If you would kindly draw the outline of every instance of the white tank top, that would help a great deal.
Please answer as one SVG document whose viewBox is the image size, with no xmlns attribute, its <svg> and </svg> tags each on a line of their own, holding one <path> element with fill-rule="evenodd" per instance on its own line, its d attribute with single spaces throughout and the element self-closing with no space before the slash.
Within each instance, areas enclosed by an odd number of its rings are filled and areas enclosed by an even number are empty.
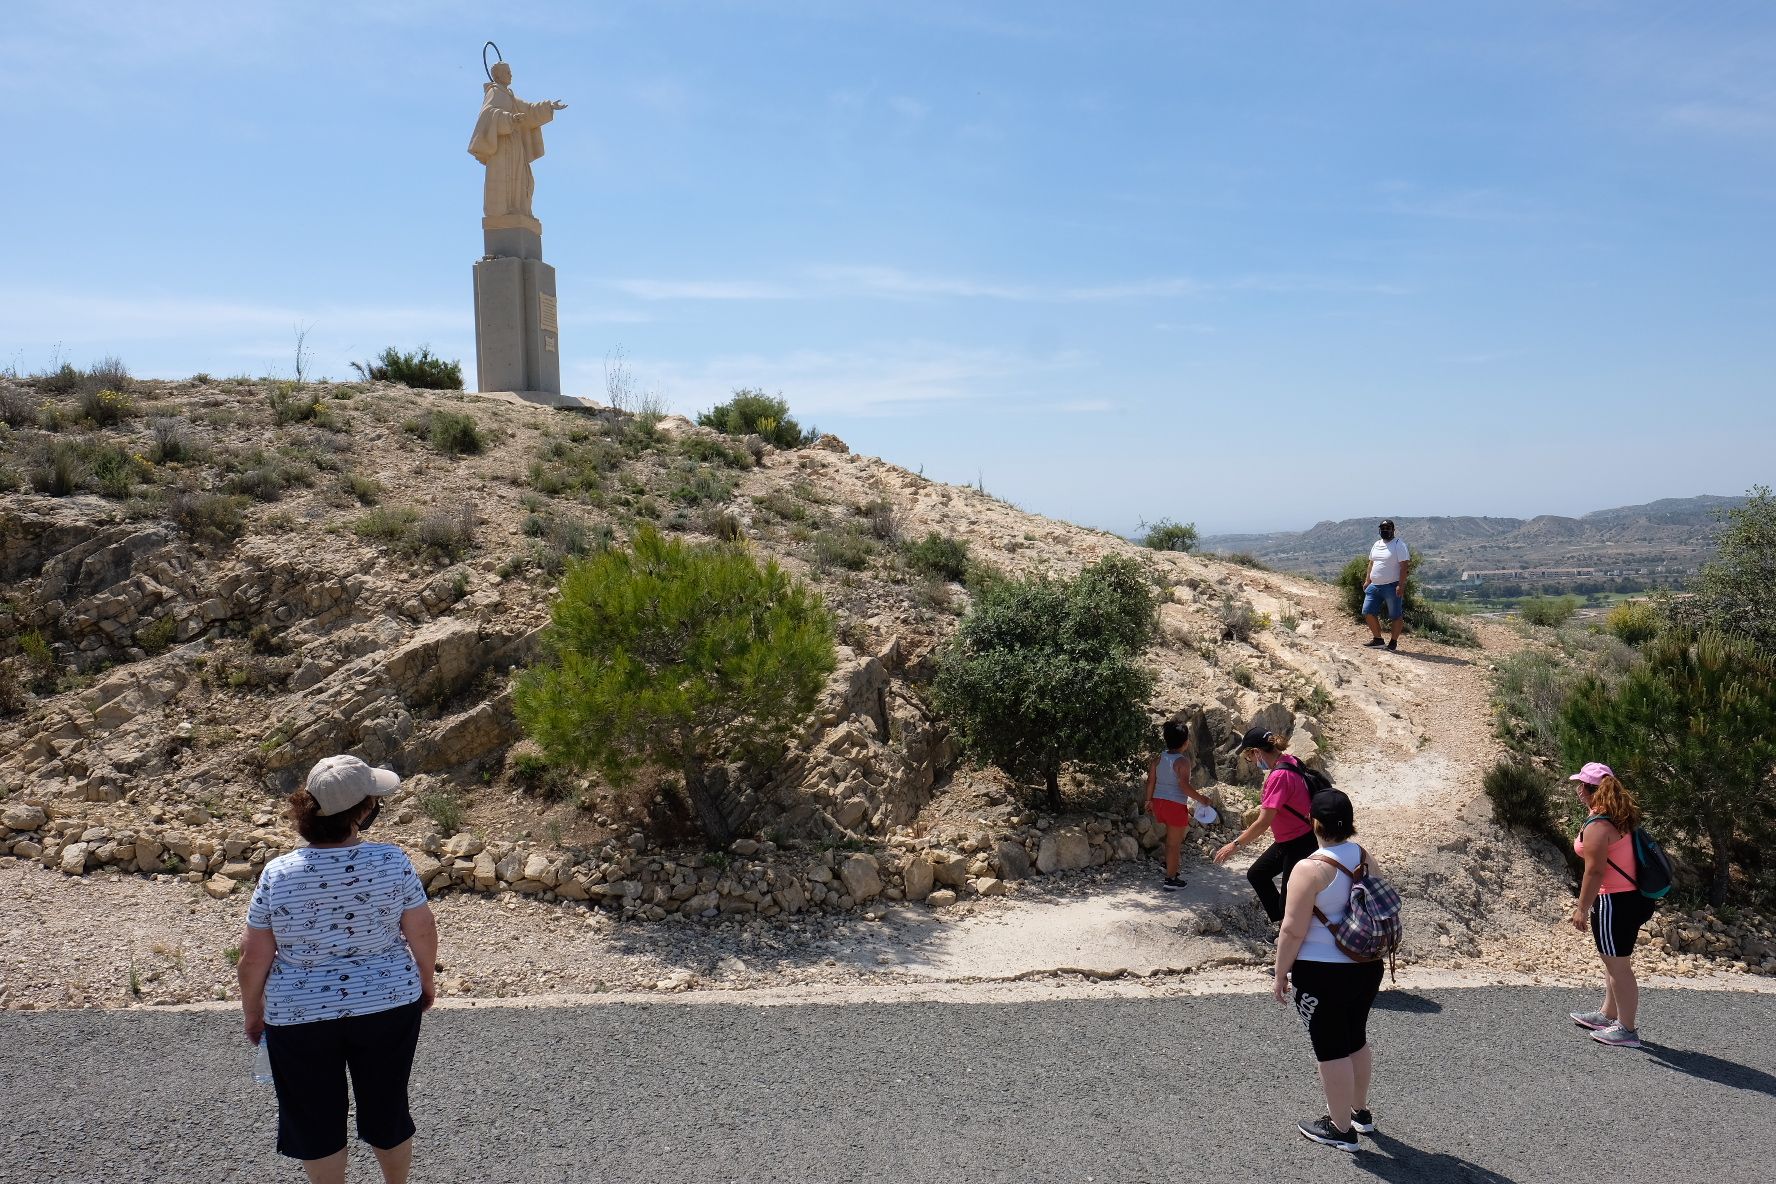
<svg viewBox="0 0 1776 1184">
<path fill-rule="evenodd" d="M 1353 959 L 1339 951 L 1326 925 L 1316 917 L 1310 917 L 1309 928 L 1298 953 L 1298 960 L 1335 963 L 1354 963 Z M 1352 884 L 1351 878 L 1339 869 L 1332 869 L 1332 882 L 1316 895 L 1315 904 L 1331 923 L 1339 922 L 1347 912 Z M 1360 845 L 1353 840 L 1322 848 L 1319 853 L 1330 856 L 1346 868 L 1356 870 L 1358 862 L 1362 857 Z M 1325 860 L 1315 860 L 1310 855 L 1309 859 L 1326 867 Z"/>
<path fill-rule="evenodd" d="M 1190 800 L 1181 787 L 1188 775 L 1190 766 L 1187 762 L 1180 770 L 1180 762 L 1185 760 L 1185 752 L 1174 753 L 1168 752 L 1160 755 L 1155 772 L 1155 798 L 1162 800 L 1187 804 Z"/>
</svg>

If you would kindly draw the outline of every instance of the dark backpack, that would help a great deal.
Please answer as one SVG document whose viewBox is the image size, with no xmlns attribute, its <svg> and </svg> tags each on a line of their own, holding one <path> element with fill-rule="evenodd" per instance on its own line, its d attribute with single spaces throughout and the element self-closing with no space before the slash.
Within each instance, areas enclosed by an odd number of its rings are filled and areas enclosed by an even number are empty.
<svg viewBox="0 0 1776 1184">
<path fill-rule="evenodd" d="M 1647 899 L 1658 900 L 1669 894 L 1674 884 L 1674 867 L 1662 846 L 1642 827 L 1636 827 L 1631 835 L 1638 874 L 1631 876 L 1612 860 L 1608 860 L 1610 866 L 1635 885 L 1637 892 Z M 1580 829 L 1599 819 L 1614 820 L 1605 815 L 1594 815 L 1586 819 Z"/>
<path fill-rule="evenodd" d="M 1347 868 L 1323 850 L 1307 857 L 1334 866 L 1351 878 L 1352 884 L 1347 911 L 1336 924 L 1331 923 L 1316 905 L 1314 915 L 1327 928 L 1340 952 L 1358 962 L 1388 960 L 1391 976 L 1397 950 L 1403 935 L 1402 902 L 1397 890 L 1383 879 L 1369 872 L 1366 854 L 1359 846 L 1360 857 L 1356 869 Z"/>
<path fill-rule="evenodd" d="M 1310 804 L 1314 795 L 1322 790 L 1334 788 L 1333 782 L 1325 774 L 1306 765 L 1297 758 L 1286 755 L 1282 759 L 1286 764 L 1279 762 L 1279 768 L 1285 768 L 1300 775 L 1305 783 Z M 1311 827 L 1313 823 L 1308 816 L 1284 803 L 1283 808 Z"/>
</svg>

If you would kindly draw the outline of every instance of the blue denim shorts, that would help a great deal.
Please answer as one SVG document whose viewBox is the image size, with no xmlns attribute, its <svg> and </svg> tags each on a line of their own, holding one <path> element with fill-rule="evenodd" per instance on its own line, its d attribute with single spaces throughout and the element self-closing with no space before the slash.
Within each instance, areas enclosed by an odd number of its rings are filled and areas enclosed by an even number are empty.
<svg viewBox="0 0 1776 1184">
<path fill-rule="evenodd" d="M 1403 617 L 1403 599 L 1398 581 L 1393 583 L 1370 585 L 1365 593 L 1362 611 L 1365 616 L 1379 616 L 1384 605 L 1387 609 L 1387 617 L 1390 621 L 1399 620 Z"/>
</svg>

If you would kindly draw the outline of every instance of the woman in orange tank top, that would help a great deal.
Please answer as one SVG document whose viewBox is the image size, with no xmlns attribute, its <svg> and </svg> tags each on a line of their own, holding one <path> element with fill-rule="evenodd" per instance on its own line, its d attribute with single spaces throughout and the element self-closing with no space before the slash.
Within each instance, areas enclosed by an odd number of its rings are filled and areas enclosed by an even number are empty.
<svg viewBox="0 0 1776 1184">
<path fill-rule="evenodd" d="M 1588 815 L 1574 841 L 1574 850 L 1585 860 L 1580 892 L 1570 921 L 1582 933 L 1589 926 L 1605 972 L 1605 998 L 1598 1011 L 1570 1013 L 1575 1023 L 1592 1030 L 1593 1040 L 1614 1047 L 1640 1047 L 1637 1030 L 1639 992 L 1631 958 L 1640 927 L 1651 917 L 1656 903 L 1638 892 L 1633 834 L 1642 819 L 1637 802 L 1608 766 L 1594 761 L 1570 778 Z"/>
</svg>

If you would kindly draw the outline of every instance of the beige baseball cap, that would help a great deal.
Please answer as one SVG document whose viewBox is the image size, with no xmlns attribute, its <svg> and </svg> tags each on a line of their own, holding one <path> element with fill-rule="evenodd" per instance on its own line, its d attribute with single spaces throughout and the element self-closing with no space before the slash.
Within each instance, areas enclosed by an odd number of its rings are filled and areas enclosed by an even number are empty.
<svg viewBox="0 0 1776 1184">
<path fill-rule="evenodd" d="M 388 795 L 398 787 L 401 778 L 391 770 L 371 767 L 358 757 L 349 755 L 338 755 L 324 758 L 313 767 L 307 776 L 305 789 L 317 801 L 321 815 L 335 815 L 356 806 L 367 797 Z"/>
</svg>

